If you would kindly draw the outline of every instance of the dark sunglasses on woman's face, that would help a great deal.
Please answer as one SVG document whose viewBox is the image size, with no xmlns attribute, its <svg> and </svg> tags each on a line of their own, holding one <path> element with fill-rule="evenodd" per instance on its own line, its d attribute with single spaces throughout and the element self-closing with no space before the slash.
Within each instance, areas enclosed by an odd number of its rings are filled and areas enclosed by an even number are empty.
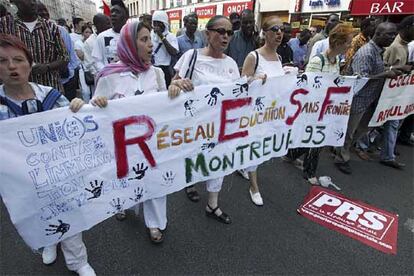
<svg viewBox="0 0 414 276">
<path fill-rule="evenodd" d="M 278 32 L 280 30 L 282 32 L 284 32 L 285 28 L 284 26 L 280 26 L 277 25 L 273 26 L 270 28 L 266 30 L 269 31 L 269 30 L 273 32 Z"/>
<path fill-rule="evenodd" d="M 228 34 L 226 35 L 231 36 L 235 33 L 234 32 L 233 30 L 227 30 L 223 28 L 219 28 L 217 29 L 207 29 L 210 31 L 214 31 L 220 34 L 221 35 L 223 35 Z"/>
</svg>

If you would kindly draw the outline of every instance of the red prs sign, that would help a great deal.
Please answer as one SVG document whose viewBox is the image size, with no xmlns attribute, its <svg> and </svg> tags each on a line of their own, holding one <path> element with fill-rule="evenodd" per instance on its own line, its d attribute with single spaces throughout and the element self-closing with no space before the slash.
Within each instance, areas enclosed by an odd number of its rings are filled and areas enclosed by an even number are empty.
<svg viewBox="0 0 414 276">
<path fill-rule="evenodd" d="M 381 15 L 404 14 L 414 14 L 414 0 L 363 0 L 365 1 L 357 0 L 353 0 L 351 4 L 351 15 Z"/>
<path fill-rule="evenodd" d="M 387 212 L 359 201 L 352 200 L 338 193 L 318 187 L 313 187 L 298 210 L 301 215 L 321 225 L 357 240 L 382 252 L 390 254 L 397 254 L 398 215 Z"/>
<path fill-rule="evenodd" d="M 223 6 L 223 15 L 228 17 L 231 13 L 235 12 L 239 14 L 244 10 L 247 9 L 253 10 L 253 2 L 251 1 L 244 1 L 246 2 L 230 3 L 224 3 Z"/>
</svg>

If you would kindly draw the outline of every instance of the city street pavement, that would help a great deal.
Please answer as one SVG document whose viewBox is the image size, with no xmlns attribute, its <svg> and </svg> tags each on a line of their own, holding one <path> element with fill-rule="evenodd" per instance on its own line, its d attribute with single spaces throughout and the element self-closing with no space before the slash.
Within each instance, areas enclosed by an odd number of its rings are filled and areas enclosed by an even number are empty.
<svg viewBox="0 0 414 276">
<path fill-rule="evenodd" d="M 319 175 L 330 175 L 334 183 L 341 187 L 343 195 L 359 200 L 388 211 L 399 214 L 398 241 L 398 255 L 387 255 L 348 237 L 323 227 L 299 215 L 296 211 L 311 187 L 303 181 L 298 169 L 278 158 L 265 163 L 259 169 L 259 180 L 264 203 L 263 208 L 253 205 L 248 194 L 248 183 L 236 173 L 226 177 L 220 197 L 221 208 L 229 214 L 234 222 L 230 225 L 225 225 L 206 217 L 204 213 L 206 194 L 204 185 L 197 185 L 203 200 L 198 203 L 190 202 L 182 191 L 168 196 L 168 227 L 164 243 L 158 246 L 151 244 L 142 217 L 129 212 L 127 220 L 119 222 L 112 217 L 83 234 L 89 256 L 89 261 L 99 275 L 255 275 L 259 274 L 290 275 L 414 275 L 414 236 L 412 222 L 414 218 L 414 148 L 398 146 L 401 161 L 408 165 L 403 171 L 382 166 L 376 161 L 362 161 L 354 155 L 351 164 L 354 171 L 352 175 L 344 175 L 336 169 L 328 152 L 324 152 L 320 162 Z M 75 275 L 66 269 L 60 250 L 57 262 L 51 266 L 43 266 L 41 256 L 32 252 L 18 235 L 3 204 L 1 204 L 0 275 Z"/>
</svg>

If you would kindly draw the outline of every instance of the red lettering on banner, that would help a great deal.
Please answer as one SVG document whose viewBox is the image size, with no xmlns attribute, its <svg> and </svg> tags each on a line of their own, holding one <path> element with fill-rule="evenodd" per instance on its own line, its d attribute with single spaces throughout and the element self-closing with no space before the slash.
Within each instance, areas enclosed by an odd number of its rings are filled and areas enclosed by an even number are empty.
<svg viewBox="0 0 414 276">
<path fill-rule="evenodd" d="M 410 85 L 414 85 L 414 75 L 402 75 L 391 79 L 389 82 L 389 88 L 393 88 L 403 86 Z"/>
<path fill-rule="evenodd" d="M 329 87 L 326 94 L 324 101 L 322 104 L 322 106 L 321 111 L 319 116 L 318 121 L 321 121 L 323 118 L 328 105 L 329 105 L 332 103 L 331 98 L 330 100 L 332 94 L 345 94 L 350 92 L 351 88 L 352 87 Z"/>
<path fill-rule="evenodd" d="M 241 99 L 226 100 L 222 101 L 221 117 L 220 120 L 221 120 L 220 127 L 220 131 L 218 139 L 219 142 L 227 141 L 232 139 L 246 137 L 248 134 L 248 130 L 236 132 L 230 134 L 226 134 L 225 132 L 226 124 L 229 123 L 233 123 L 237 121 L 239 119 L 227 119 L 227 111 L 245 106 L 247 106 L 251 104 L 252 99 L 253 98 L 250 97 Z"/>
<path fill-rule="evenodd" d="M 286 120 L 286 124 L 291 126 L 299 115 L 302 109 L 302 103 L 298 100 L 295 99 L 295 96 L 299 94 L 306 95 L 310 92 L 306 90 L 301 88 L 296 90 L 292 93 L 290 98 L 290 102 L 292 105 L 296 105 L 298 107 L 294 115 L 293 116 L 289 116 Z"/>
<path fill-rule="evenodd" d="M 338 193 L 325 189 L 317 187 L 312 187 L 303 204 L 299 207 L 298 212 L 305 217 L 323 226 L 353 238 L 386 253 L 397 254 L 398 215 L 387 212 L 366 204 L 360 201 L 354 201 Z"/>
<path fill-rule="evenodd" d="M 115 150 L 115 154 L 117 169 L 117 177 L 122 178 L 127 175 L 129 170 L 128 165 L 127 146 L 136 144 L 140 148 L 148 162 L 152 167 L 156 167 L 156 163 L 151 151 L 145 141 L 150 139 L 154 132 L 155 127 L 155 123 L 150 117 L 143 115 L 139 116 L 133 116 L 118 120 L 113 122 L 113 131 Z M 140 136 L 135 137 L 126 139 L 125 134 L 125 128 L 130 125 L 142 125 L 147 127 L 147 132 Z"/>
</svg>

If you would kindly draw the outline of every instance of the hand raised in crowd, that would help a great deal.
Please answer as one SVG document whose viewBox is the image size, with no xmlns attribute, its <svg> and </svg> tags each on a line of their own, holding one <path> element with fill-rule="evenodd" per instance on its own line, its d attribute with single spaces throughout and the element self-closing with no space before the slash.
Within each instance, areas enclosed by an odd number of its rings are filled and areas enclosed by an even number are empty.
<svg viewBox="0 0 414 276">
<path fill-rule="evenodd" d="M 163 32 L 161 28 L 158 26 L 154 26 L 153 31 L 154 29 L 154 32 L 161 38 L 159 39 L 163 39 L 164 35 L 163 37 Z"/>
<path fill-rule="evenodd" d="M 107 106 L 108 102 L 107 98 L 104 96 L 97 96 L 92 99 L 91 98 L 90 104 L 94 106 L 99 106 L 97 107 L 103 108 Z"/>
<path fill-rule="evenodd" d="M 78 98 L 74 98 L 70 103 L 69 108 L 71 111 L 75 113 L 79 111 L 85 103 L 82 99 Z"/>
<path fill-rule="evenodd" d="M 168 96 L 172 99 L 178 96 L 182 90 L 186 92 L 194 90 L 194 87 L 192 81 L 189 79 L 180 79 L 176 80 L 173 80 L 168 88 Z"/>
</svg>

